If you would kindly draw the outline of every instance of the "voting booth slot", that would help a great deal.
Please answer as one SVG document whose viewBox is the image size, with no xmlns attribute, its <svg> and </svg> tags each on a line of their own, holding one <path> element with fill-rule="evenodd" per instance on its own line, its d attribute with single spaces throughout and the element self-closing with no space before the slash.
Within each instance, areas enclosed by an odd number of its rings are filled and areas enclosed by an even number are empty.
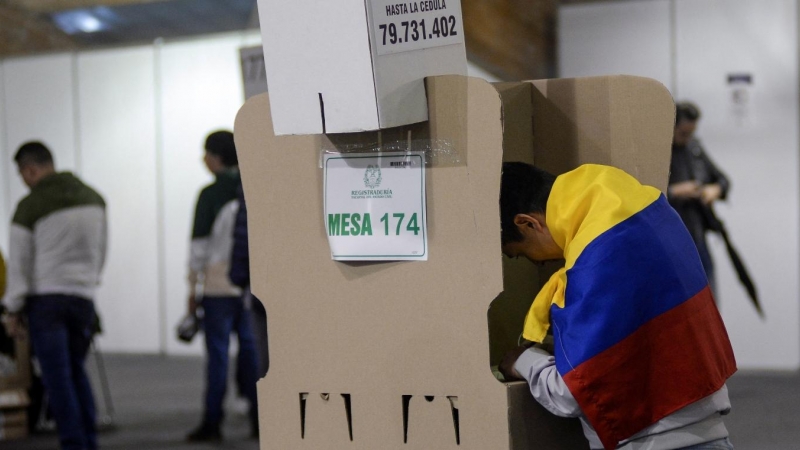
<svg viewBox="0 0 800 450">
<path fill-rule="evenodd" d="M 352 399 L 350 394 L 314 393 L 304 392 L 299 394 L 300 438 L 312 440 L 318 439 L 329 440 L 343 445 L 348 441 L 354 441 L 352 417 Z"/>
<path fill-rule="evenodd" d="M 404 426 L 403 443 L 428 445 L 428 448 L 456 448 L 461 445 L 459 411 L 457 404 L 458 396 L 403 395 L 403 410 Z"/>
</svg>

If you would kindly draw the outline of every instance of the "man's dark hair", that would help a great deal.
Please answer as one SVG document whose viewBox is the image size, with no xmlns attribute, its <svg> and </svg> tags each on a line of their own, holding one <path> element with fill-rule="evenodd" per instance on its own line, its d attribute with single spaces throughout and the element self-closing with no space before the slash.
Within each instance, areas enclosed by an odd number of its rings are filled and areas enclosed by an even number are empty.
<svg viewBox="0 0 800 450">
<path fill-rule="evenodd" d="M 235 146 L 233 132 L 221 130 L 209 134 L 205 143 L 205 150 L 214 155 L 218 156 L 226 167 L 230 167 L 238 165 L 238 159 Z"/>
<path fill-rule="evenodd" d="M 20 168 L 33 164 L 40 166 L 52 166 L 54 162 L 51 152 L 44 144 L 38 141 L 29 141 L 20 146 L 14 158 L 14 160 Z"/>
<path fill-rule="evenodd" d="M 501 215 L 501 240 L 503 244 L 519 241 L 523 238 L 514 222 L 515 216 L 519 214 L 539 213 L 545 214 L 547 203 L 556 176 L 526 163 L 518 162 L 505 162 L 503 166 L 503 170 L 501 182 L 500 205 Z"/>
<path fill-rule="evenodd" d="M 700 110 L 697 106 L 690 102 L 681 102 L 676 104 L 676 114 L 675 125 L 677 126 L 681 121 L 695 122 L 699 120 L 701 116 Z"/>
</svg>

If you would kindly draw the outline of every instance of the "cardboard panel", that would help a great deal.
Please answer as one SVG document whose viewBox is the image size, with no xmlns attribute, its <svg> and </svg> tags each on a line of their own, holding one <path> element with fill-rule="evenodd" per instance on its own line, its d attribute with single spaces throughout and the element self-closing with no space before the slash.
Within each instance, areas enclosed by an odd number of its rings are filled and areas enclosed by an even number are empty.
<svg viewBox="0 0 800 450">
<path fill-rule="evenodd" d="M 531 395 L 527 383 L 523 382 L 507 383 L 508 403 L 508 415 L 511 432 L 509 448 L 516 449 L 568 450 L 587 449 L 589 444 L 584 437 L 580 422 L 574 419 L 568 419 L 555 416 L 543 408 Z"/>
<path fill-rule="evenodd" d="M 430 137 L 451 142 L 463 157 L 458 164 L 428 168 L 429 229 L 431 260 L 422 263 L 345 264 L 331 261 L 322 218 L 320 154 L 322 137 L 274 137 L 263 123 L 269 116 L 266 96 L 256 96 L 245 105 L 237 118 L 236 135 L 248 204 L 254 204 L 249 215 L 254 290 L 270 312 L 271 374 L 258 385 L 263 399 L 263 435 L 287 448 L 304 445 L 296 432 L 297 415 L 283 413 L 297 408 L 300 392 L 347 392 L 353 395 L 354 448 L 399 448 L 403 445 L 402 396 L 457 396 L 460 404 L 463 448 L 486 448 L 485 442 L 506 442 L 508 434 L 504 390 L 490 372 L 486 317 L 489 304 L 502 290 L 502 280 L 497 199 L 502 153 L 501 102 L 496 90 L 482 80 L 443 76 L 429 85 L 431 111 L 450 109 L 444 120 L 431 122 Z M 426 423 L 415 418 L 411 409 L 409 422 Z M 299 268 L 311 278 L 296 276 Z"/>
<path fill-rule="evenodd" d="M 580 78 L 533 81 L 534 150 L 536 165 L 557 175 L 587 163 L 607 164 L 623 169 L 644 183 L 665 191 L 668 179 L 671 140 L 674 126 L 674 103 L 667 89 L 654 79 L 627 76 Z"/>
<path fill-rule="evenodd" d="M 3 102 L 0 107 L 4 109 L 5 123 L 3 139 L 9 158 L 3 177 L 7 177 L 9 210 L 13 213 L 19 200 L 27 194 L 29 190 L 23 183 L 17 172 L 17 168 L 12 159 L 21 144 L 31 140 L 39 140 L 49 147 L 53 155 L 57 170 L 78 171 L 80 167 L 80 157 L 76 137 L 74 85 L 74 55 L 65 53 L 24 58 L 6 59 L 3 63 Z M 8 220 L 10 216 L 4 216 L 3 220 Z"/>
<path fill-rule="evenodd" d="M 409 398 L 407 403 L 408 415 L 406 437 L 405 441 L 409 449 L 417 449 L 421 450 L 432 449 L 458 449 L 460 442 L 460 418 L 454 403 L 446 397 L 425 396 L 417 395 Z"/>
<path fill-rule="evenodd" d="M 349 399 L 341 394 L 321 393 L 304 393 L 300 395 L 301 415 L 301 436 L 305 444 L 313 448 L 340 448 L 352 442 L 350 407 Z"/>
<path fill-rule="evenodd" d="M 490 350 L 492 367 L 498 365 L 506 353 L 517 346 L 521 335 L 523 322 L 520 318 L 525 317 L 535 296 L 539 289 L 539 272 L 536 266 L 524 258 L 518 259 L 503 258 L 503 276 L 504 290 L 492 303 L 488 313 Z M 503 111 L 503 160 L 534 163 L 533 142 L 533 122 L 532 87 L 531 83 L 515 82 L 493 84 L 501 96 Z"/>
<path fill-rule="evenodd" d="M 504 147 L 508 158 L 530 160 L 560 172 L 583 162 L 603 162 L 621 166 L 644 181 L 664 188 L 666 181 L 674 106 L 662 86 L 648 79 L 625 77 L 560 80 L 492 86 L 482 80 L 449 75 L 427 79 L 429 122 L 412 127 L 346 136 L 275 136 L 272 132 L 267 94 L 251 98 L 240 110 L 235 130 L 246 196 L 248 201 L 253 290 L 270 312 L 271 373 L 259 382 L 262 448 L 343 448 L 586 449 L 577 421 L 561 421 L 543 411 L 533 400 L 525 384 L 500 384 L 490 372 L 491 359 L 505 350 L 522 319 L 518 312 L 506 314 L 507 304 L 495 304 L 499 318 L 506 316 L 505 342 L 490 355 L 491 323 L 487 328 L 487 311 L 504 288 L 509 288 L 515 311 L 525 311 L 539 286 L 531 267 L 521 266 L 503 274 L 498 201 Z M 433 145 L 428 169 L 429 262 L 378 263 L 344 263 L 332 261 L 323 225 L 321 148 L 351 149 L 359 142 L 372 149 L 376 140 L 386 142 L 409 133 L 448 143 L 457 153 L 455 158 L 437 159 Z M 350 394 L 350 417 L 342 414 L 341 392 Z M 331 393 L 329 400 L 319 400 L 319 393 Z M 457 407 L 458 435 L 453 405 Z"/>
<path fill-rule="evenodd" d="M 336 2 L 259 0 L 258 5 L 264 48 L 264 55 L 271 91 L 270 101 L 276 113 L 274 125 L 279 134 L 306 134 L 323 132 L 323 114 L 326 128 L 335 132 L 378 129 L 377 101 L 374 83 L 364 0 L 349 0 Z"/>
</svg>

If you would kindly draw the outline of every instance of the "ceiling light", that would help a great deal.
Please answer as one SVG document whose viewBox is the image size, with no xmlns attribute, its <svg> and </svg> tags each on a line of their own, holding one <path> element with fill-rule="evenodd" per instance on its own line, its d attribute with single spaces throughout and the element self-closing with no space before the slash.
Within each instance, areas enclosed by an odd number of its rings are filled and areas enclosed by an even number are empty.
<svg viewBox="0 0 800 450">
<path fill-rule="evenodd" d="M 56 25 L 63 31 L 68 34 L 87 33 L 94 33 L 105 29 L 104 23 L 89 10 L 71 10 L 54 14 L 53 19 Z"/>
</svg>

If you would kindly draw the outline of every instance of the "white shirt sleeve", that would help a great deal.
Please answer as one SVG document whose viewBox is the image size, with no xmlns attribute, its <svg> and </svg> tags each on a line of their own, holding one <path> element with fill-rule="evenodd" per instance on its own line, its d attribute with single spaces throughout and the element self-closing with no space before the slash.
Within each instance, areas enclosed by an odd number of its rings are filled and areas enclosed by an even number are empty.
<svg viewBox="0 0 800 450">
<path fill-rule="evenodd" d="M 554 357 L 540 348 L 531 347 L 522 354 L 515 363 L 514 368 L 528 382 L 532 395 L 542 406 L 555 415 L 563 417 L 578 417 L 582 415 L 581 409 L 569 390 L 563 379 L 556 369 Z"/>
<path fill-rule="evenodd" d="M 31 230 L 13 223 L 10 230 L 10 246 L 9 250 L 7 290 L 3 303 L 7 310 L 12 313 L 18 313 L 25 307 L 25 297 L 30 293 L 34 260 L 33 256 L 34 250 L 33 234 Z"/>
<path fill-rule="evenodd" d="M 189 285 L 190 295 L 195 295 L 195 289 L 199 279 L 200 274 L 204 273 L 208 265 L 210 253 L 210 240 L 207 236 L 202 238 L 193 238 L 190 244 L 189 271 L 188 279 Z"/>
</svg>

